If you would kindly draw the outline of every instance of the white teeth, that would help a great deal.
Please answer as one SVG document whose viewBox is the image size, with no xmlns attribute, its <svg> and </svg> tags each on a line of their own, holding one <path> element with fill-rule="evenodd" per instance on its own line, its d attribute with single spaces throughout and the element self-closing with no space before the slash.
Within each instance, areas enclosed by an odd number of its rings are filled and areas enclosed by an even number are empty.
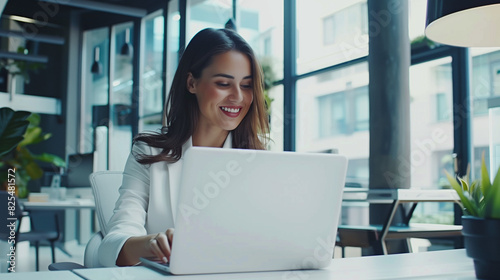
<svg viewBox="0 0 500 280">
<path fill-rule="evenodd" d="M 221 107 L 222 110 L 232 113 L 237 113 L 242 109 L 240 108 L 235 108 Z"/>
</svg>

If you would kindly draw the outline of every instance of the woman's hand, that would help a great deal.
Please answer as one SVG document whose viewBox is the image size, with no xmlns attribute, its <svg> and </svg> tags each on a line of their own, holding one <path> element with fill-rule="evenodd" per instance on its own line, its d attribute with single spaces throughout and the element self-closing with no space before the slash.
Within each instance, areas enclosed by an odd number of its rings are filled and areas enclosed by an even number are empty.
<svg viewBox="0 0 500 280">
<path fill-rule="evenodd" d="M 171 253 L 171 247 L 173 239 L 173 234 L 174 230 L 173 228 L 169 228 L 165 233 L 159 233 L 153 238 L 149 240 L 149 246 L 154 255 L 159 259 L 166 263 L 169 262 Z"/>
<path fill-rule="evenodd" d="M 121 250 L 116 261 L 116 265 L 121 266 L 128 266 L 137 264 L 140 257 L 155 257 L 166 262 L 170 261 L 171 248 L 173 240 L 174 228 L 169 228 L 166 232 L 162 233 L 146 235 L 144 236 L 132 237 L 127 240 Z"/>
</svg>

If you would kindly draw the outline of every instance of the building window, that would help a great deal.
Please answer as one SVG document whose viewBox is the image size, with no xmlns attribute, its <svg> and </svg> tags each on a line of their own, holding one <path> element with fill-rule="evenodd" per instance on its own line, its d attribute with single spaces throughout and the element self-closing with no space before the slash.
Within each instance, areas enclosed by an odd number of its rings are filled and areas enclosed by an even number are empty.
<svg viewBox="0 0 500 280">
<path fill-rule="evenodd" d="M 450 120 L 450 113 L 449 102 L 447 101 L 446 94 L 444 93 L 437 93 L 436 96 L 436 111 L 437 121 L 446 121 Z"/>
<path fill-rule="evenodd" d="M 319 111 L 319 138 L 323 138 L 340 135 L 347 135 L 357 131 L 367 131 L 369 128 L 369 120 L 368 89 L 367 85 L 362 87 L 353 89 L 349 89 L 343 92 L 339 92 L 319 97 L 317 99 Z"/>
<path fill-rule="evenodd" d="M 345 100 L 345 94 L 342 92 L 319 97 L 318 99 L 319 109 L 319 138 L 333 136 L 341 134 L 345 134 L 347 132 L 347 128 Z"/>
<path fill-rule="evenodd" d="M 493 96 L 500 96 L 500 51 L 497 51 L 486 53 L 482 50 L 474 48 L 472 51 L 472 68 L 471 91 L 471 97 L 473 101 L 473 113 L 475 116 L 486 115 L 488 111 L 488 99 Z"/>
<path fill-rule="evenodd" d="M 368 88 L 364 87 L 358 89 L 354 96 L 354 123 L 355 131 L 367 131 L 369 128 L 369 103 Z"/>
<path fill-rule="evenodd" d="M 353 41 L 353 34 L 357 34 L 360 35 L 368 33 L 367 12 L 367 4 L 365 2 L 356 4 L 336 12 L 328 16 L 323 19 L 323 41 L 324 45 L 328 45 L 342 42 L 343 41 Z"/>
</svg>

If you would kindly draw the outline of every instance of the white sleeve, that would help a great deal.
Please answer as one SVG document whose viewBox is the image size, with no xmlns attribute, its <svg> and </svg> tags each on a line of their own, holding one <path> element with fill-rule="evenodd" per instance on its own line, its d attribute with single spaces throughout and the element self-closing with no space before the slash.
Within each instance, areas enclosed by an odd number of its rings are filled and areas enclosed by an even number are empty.
<svg viewBox="0 0 500 280">
<path fill-rule="evenodd" d="M 108 223 L 108 232 L 99 247 L 98 252 L 100 264 L 104 266 L 116 266 L 116 260 L 126 240 L 133 236 L 141 236 L 147 234 L 145 226 L 149 200 L 150 186 L 150 182 L 149 165 L 145 165 L 138 163 L 135 159 L 134 155 L 139 154 L 151 154 L 151 148 L 143 144 L 137 144 L 132 147 L 132 152 L 129 156 L 124 169 L 122 185 L 119 190 L 120 195 L 115 205 L 114 212 Z"/>
</svg>

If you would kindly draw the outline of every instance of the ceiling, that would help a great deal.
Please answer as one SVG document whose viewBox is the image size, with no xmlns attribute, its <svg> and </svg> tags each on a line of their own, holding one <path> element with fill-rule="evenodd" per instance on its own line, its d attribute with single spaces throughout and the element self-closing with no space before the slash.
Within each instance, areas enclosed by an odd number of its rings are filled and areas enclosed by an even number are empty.
<svg viewBox="0 0 500 280">
<path fill-rule="evenodd" d="M 16 15 L 34 19 L 43 20 L 56 24 L 66 22 L 70 11 L 93 12 L 97 12 L 135 17 L 141 17 L 157 10 L 165 6 L 168 0 L 105 0 L 47 0 L 47 2 L 36 0 L 9 0 L 6 4 L 4 9 L 1 15 Z M 57 9 L 57 13 L 51 14 L 51 10 L 46 9 Z M 6 3 L 6 0 L 0 0 L 0 13 L 2 6 L 2 1 Z"/>
</svg>

